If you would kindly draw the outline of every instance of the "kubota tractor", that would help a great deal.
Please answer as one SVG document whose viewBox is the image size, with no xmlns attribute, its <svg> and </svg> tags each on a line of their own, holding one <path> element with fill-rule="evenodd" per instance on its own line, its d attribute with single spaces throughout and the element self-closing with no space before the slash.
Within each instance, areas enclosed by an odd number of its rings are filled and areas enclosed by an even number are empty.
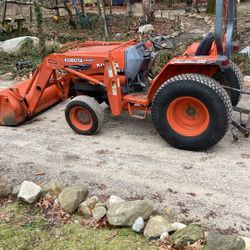
<svg viewBox="0 0 250 250">
<path fill-rule="evenodd" d="M 231 55 L 233 26 L 234 0 L 227 0 L 227 17 L 226 32 L 223 32 L 223 0 L 216 0 L 216 10 L 215 33 L 210 33 L 199 43 L 194 43 L 180 56 L 175 57 L 166 64 L 157 76 L 152 77 L 151 70 L 159 50 L 172 48 L 171 43 L 160 36 L 149 36 L 148 42 L 85 42 L 62 53 L 49 54 L 36 69 L 31 79 L 21 82 L 10 88 L 0 91 L 0 125 L 16 125 L 28 119 L 63 99 L 71 98 L 65 109 L 66 119 L 70 127 L 79 134 L 88 135 L 94 134 L 100 129 L 104 122 L 104 111 L 99 103 L 106 102 L 109 106 L 113 116 L 119 116 L 125 109 L 132 117 L 145 118 L 150 111 L 154 126 L 161 136 L 170 144 L 180 149 L 195 150 L 204 150 L 210 148 L 221 140 L 231 124 L 232 106 L 239 112 L 249 114 L 248 110 L 235 107 L 239 102 L 242 91 L 242 77 L 238 68 L 229 60 Z M 233 122 L 235 126 L 248 136 L 250 129 L 250 117 L 245 124 Z"/>
</svg>

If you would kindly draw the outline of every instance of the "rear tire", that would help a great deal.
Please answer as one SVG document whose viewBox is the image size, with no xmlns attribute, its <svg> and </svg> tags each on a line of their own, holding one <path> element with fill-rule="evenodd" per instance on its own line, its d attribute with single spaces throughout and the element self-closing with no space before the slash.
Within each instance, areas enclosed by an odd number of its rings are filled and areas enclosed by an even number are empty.
<svg viewBox="0 0 250 250">
<path fill-rule="evenodd" d="M 162 85 L 155 95 L 153 100 L 151 113 L 153 122 L 160 135 L 171 145 L 177 148 L 181 149 L 198 151 L 208 149 L 220 141 L 224 136 L 231 122 L 232 107 L 230 99 L 224 88 L 211 78 L 203 75 L 195 74 L 182 74 L 172 78 Z"/>
<path fill-rule="evenodd" d="M 97 133 L 104 123 L 105 113 L 101 106 L 99 104 L 93 97 L 85 96 L 80 95 L 70 100 L 65 109 L 65 115 L 67 122 L 69 125 L 76 133 L 86 135 L 91 135 Z"/>
<path fill-rule="evenodd" d="M 220 72 L 220 74 L 217 78 L 216 76 L 214 77 L 221 85 L 237 89 L 242 90 L 244 85 L 243 77 L 240 70 L 236 64 L 231 61 L 230 62 L 229 66 L 224 72 Z M 235 106 L 238 104 L 241 98 L 241 93 L 231 90 L 226 89 L 227 92 L 230 97 L 232 105 Z"/>
</svg>

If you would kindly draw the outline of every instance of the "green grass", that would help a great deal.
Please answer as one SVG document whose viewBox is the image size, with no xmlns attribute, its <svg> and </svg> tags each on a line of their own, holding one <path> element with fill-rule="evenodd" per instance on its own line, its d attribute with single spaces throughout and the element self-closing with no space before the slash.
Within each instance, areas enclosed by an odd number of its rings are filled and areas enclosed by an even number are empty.
<svg viewBox="0 0 250 250">
<path fill-rule="evenodd" d="M 81 218 L 80 216 L 74 216 L 72 219 L 73 223 L 54 225 L 50 223 L 41 213 L 39 210 L 31 206 L 15 202 L 5 207 L 0 207 L 0 249 L 9 249 L 13 250 L 18 249 L 23 250 L 30 249 L 35 250 L 58 249 L 68 249 L 72 250 L 77 249 L 91 250 L 89 249 L 102 250 L 109 249 L 116 250 L 129 249 L 133 250 L 140 249 L 145 250 L 158 249 L 140 235 L 133 232 L 130 228 L 96 229 L 80 224 Z M 74 222 L 76 220 L 79 222 Z"/>
</svg>

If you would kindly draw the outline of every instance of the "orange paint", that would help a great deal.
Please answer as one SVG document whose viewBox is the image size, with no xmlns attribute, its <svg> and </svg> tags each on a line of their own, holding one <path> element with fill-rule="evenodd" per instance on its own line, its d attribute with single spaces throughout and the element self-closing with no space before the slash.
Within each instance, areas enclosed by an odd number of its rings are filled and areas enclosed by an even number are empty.
<svg viewBox="0 0 250 250">
<path fill-rule="evenodd" d="M 168 122 L 170 126 L 175 132 L 188 137 L 193 136 L 197 136 L 203 133 L 208 127 L 210 118 L 209 113 L 205 105 L 199 100 L 193 97 L 188 96 L 184 96 L 175 99 L 171 102 L 166 112 L 166 117 Z"/>
</svg>

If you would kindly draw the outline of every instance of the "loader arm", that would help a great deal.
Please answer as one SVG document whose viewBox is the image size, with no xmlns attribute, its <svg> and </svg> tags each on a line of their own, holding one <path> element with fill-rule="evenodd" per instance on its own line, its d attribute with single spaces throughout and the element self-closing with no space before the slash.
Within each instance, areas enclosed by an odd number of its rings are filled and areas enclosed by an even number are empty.
<svg viewBox="0 0 250 250">
<path fill-rule="evenodd" d="M 69 92 L 70 77 L 67 76 L 70 74 L 75 75 L 76 77 L 87 80 L 92 84 L 99 84 L 103 86 L 107 89 L 109 101 L 115 103 L 112 113 L 115 115 L 119 115 L 122 110 L 120 87 L 117 74 L 115 70 L 111 55 L 111 52 L 108 57 L 93 56 L 89 57 L 79 56 L 76 50 L 76 53 L 52 54 L 47 56 L 35 71 L 31 79 L 21 82 L 10 88 L 0 91 L 0 125 L 16 125 L 36 114 L 50 107 L 63 99 L 68 98 Z M 83 65 L 87 63 L 90 64 L 101 64 L 105 65 L 105 71 L 104 84 L 88 75 L 86 75 L 80 71 L 74 69 L 73 66 Z M 62 76 L 57 76 L 57 71 L 63 71 Z"/>
</svg>

